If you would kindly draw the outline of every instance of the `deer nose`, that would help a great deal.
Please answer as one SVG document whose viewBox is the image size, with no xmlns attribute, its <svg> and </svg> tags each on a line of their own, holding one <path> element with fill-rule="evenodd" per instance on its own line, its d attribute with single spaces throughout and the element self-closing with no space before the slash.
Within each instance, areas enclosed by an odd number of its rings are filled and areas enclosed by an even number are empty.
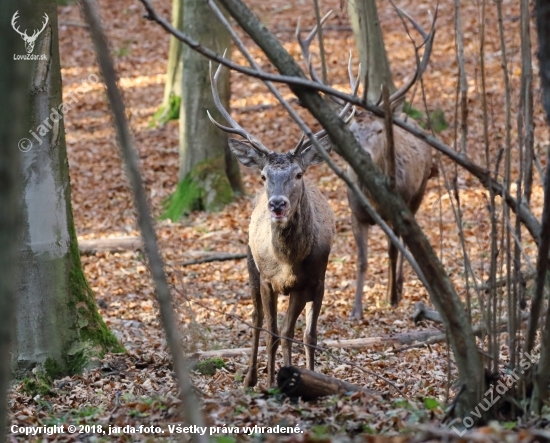
<svg viewBox="0 0 550 443">
<path fill-rule="evenodd" d="M 275 196 L 269 199 L 269 209 L 276 214 L 280 214 L 282 213 L 289 207 L 290 203 L 288 199 L 286 197 L 282 196 Z"/>
</svg>

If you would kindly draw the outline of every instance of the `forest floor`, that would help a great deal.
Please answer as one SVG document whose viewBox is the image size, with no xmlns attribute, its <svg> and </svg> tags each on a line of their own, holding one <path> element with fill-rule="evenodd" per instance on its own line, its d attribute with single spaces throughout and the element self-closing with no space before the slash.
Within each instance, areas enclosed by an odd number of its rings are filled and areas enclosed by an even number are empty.
<svg viewBox="0 0 550 443">
<path fill-rule="evenodd" d="M 444 409 L 455 393 L 456 369 L 445 342 L 403 349 L 398 345 L 385 343 L 362 349 L 331 349 L 336 358 L 317 352 L 315 370 L 383 393 L 381 400 L 359 394 L 310 402 L 293 402 L 266 388 L 265 353 L 260 356 L 260 387 L 246 391 L 241 386 L 247 366 L 247 355 L 223 359 L 223 366 L 210 375 L 193 372 L 193 382 L 199 394 L 208 426 L 299 426 L 301 433 L 284 437 L 289 441 L 370 441 L 374 442 L 459 441 L 453 431 L 442 425 Z M 139 251 L 116 253 L 102 252 L 82 257 L 84 269 L 105 322 L 125 346 L 127 353 L 106 355 L 97 368 L 80 375 L 56 380 L 51 396 L 28 393 L 21 382 L 10 393 L 11 421 L 18 426 L 76 424 L 83 433 L 48 436 L 47 441 L 173 441 L 179 436 L 168 432 L 168 425 L 178 425 L 176 390 L 149 271 Z M 179 222 L 157 221 L 157 231 L 184 340 L 183 347 L 196 363 L 202 351 L 250 346 L 250 321 L 252 310 L 245 259 L 185 266 L 181 263 L 206 252 L 245 253 L 253 195 L 262 185 L 256 172 L 241 168 L 246 193 L 218 213 L 193 213 Z M 162 202 L 176 187 L 178 167 L 178 122 L 171 122 L 159 129 L 148 125 L 162 98 L 169 38 L 159 27 L 143 18 L 143 9 L 136 0 L 100 1 L 101 13 L 115 60 L 154 215 L 162 214 Z M 410 317 L 418 300 L 429 304 L 428 295 L 407 263 L 404 275 L 404 300 L 394 309 L 386 301 L 387 266 L 386 239 L 378 227 L 371 229 L 363 322 L 349 320 L 355 288 L 356 256 L 345 187 L 324 164 L 308 170 L 308 179 L 318 184 L 336 214 L 337 234 L 327 271 L 325 297 L 318 328 L 320 346 L 325 340 L 367 338 L 438 328 L 430 323 L 415 324 Z M 75 224 L 80 240 L 138 235 L 132 199 L 119 155 L 102 84 L 96 83 L 67 115 L 65 122 Z M 236 119 L 267 146 L 279 151 L 289 150 L 299 138 L 300 132 L 259 81 L 232 73 L 232 110 Z M 454 176 L 454 166 L 443 160 L 439 177 L 431 180 L 417 219 L 441 258 L 460 296 L 466 297 L 462 251 L 449 194 L 443 180 Z M 432 62 L 424 77 L 425 96 L 430 110 L 442 110 L 449 127 L 437 136 L 453 147 L 457 70 L 452 0 L 441 0 Z M 98 71 L 91 42 L 76 5 L 59 7 L 60 37 L 64 98 Z M 479 11 L 476 1 L 462 7 L 469 99 L 467 153 L 475 160 L 485 165 L 479 68 Z M 466 240 L 474 270 L 482 280 L 488 267 L 489 229 L 488 195 L 476 180 L 460 170 L 458 177 Z M 486 22 L 486 66 L 491 162 L 505 141 L 504 91 L 495 4 L 489 1 Z M 311 0 L 247 2 L 296 59 L 300 55 L 293 31 L 299 16 L 305 29 L 315 24 Z M 330 83 L 346 88 L 348 51 L 356 52 L 347 12 L 340 0 L 321 0 L 322 10 L 334 9 L 325 34 Z M 380 18 L 396 83 L 400 85 L 414 70 L 413 48 L 389 2 L 379 2 Z M 504 24 L 512 92 L 518 89 L 520 69 L 519 44 L 519 7 L 516 2 L 504 1 Z M 537 441 L 524 422 L 493 423 L 470 434 L 472 441 Z M 160 426 L 166 433 L 102 435 L 93 426 Z M 398 4 L 427 26 L 436 2 L 400 0 Z M 281 441 L 283 435 L 230 436 L 221 429 L 213 429 L 218 441 Z M 537 149 L 542 151 L 548 135 L 537 94 L 536 99 Z M 536 174 L 533 208 L 542 208 L 540 181 Z M 515 125 L 518 97 L 512 94 L 513 144 L 518 139 Z M 303 349 L 295 345 L 294 365 L 305 367 Z M 170 2 L 165 0 L 155 5 L 164 17 L 170 17 Z M 264 66 L 266 62 L 248 38 L 244 41 Z M 533 243 L 524 241 L 526 254 L 536 257 Z M 286 312 L 287 299 L 279 297 L 278 312 Z M 423 111 L 421 90 L 412 105 Z M 12 441 L 31 441 L 29 437 L 11 435 Z M 243 58 L 234 50 L 233 59 L 244 64 Z M 299 319 L 296 334 L 300 338 L 303 324 Z"/>
</svg>

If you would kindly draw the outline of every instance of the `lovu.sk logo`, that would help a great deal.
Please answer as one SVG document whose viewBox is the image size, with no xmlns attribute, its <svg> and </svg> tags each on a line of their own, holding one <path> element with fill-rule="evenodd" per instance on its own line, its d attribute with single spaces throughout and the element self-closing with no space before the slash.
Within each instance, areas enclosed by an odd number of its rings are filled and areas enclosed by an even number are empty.
<svg viewBox="0 0 550 443">
<path fill-rule="evenodd" d="M 19 11 L 16 11 L 12 17 L 11 24 L 13 28 L 22 38 L 25 44 L 25 47 L 27 54 L 18 56 L 14 54 L 14 60 L 41 60 L 46 59 L 46 54 L 33 56 L 32 53 L 34 49 L 35 43 L 39 35 L 43 32 L 47 25 L 49 21 L 48 15 L 44 12 L 42 28 L 39 30 L 34 29 L 32 35 L 28 35 L 26 29 L 22 32 L 19 27 L 16 23 L 19 17 Z"/>
</svg>

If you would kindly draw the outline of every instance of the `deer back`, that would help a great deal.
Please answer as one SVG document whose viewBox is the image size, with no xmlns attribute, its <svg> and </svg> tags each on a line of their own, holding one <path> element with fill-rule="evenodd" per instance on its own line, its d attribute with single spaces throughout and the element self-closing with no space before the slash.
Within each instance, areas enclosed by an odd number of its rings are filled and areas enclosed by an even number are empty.
<svg viewBox="0 0 550 443">
<path fill-rule="evenodd" d="M 394 125 L 393 129 L 394 135 L 396 175 L 396 186 L 400 195 L 414 213 L 419 207 L 429 178 L 432 170 L 432 155 L 430 146 L 398 126 Z M 366 113 L 355 119 L 350 128 L 364 150 L 369 153 L 373 161 L 385 174 L 389 174 L 389 168 L 386 130 L 383 120 L 370 114 Z"/>
</svg>

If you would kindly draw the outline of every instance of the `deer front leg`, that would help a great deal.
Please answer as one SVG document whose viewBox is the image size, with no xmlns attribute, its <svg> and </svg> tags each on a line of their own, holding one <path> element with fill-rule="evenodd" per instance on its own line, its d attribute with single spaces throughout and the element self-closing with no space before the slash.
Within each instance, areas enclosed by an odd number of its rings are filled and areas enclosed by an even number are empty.
<svg viewBox="0 0 550 443">
<path fill-rule="evenodd" d="M 276 354 L 279 344 L 277 321 L 277 294 L 275 294 L 271 285 L 269 282 L 261 282 L 260 286 L 261 296 L 267 327 L 268 335 L 266 340 L 268 360 L 267 363 L 268 386 L 273 386 L 275 379 L 275 366 Z"/>
<path fill-rule="evenodd" d="M 392 306 L 397 306 L 400 300 L 401 296 L 402 283 L 401 268 L 399 279 L 397 275 L 397 268 L 398 258 L 399 252 L 396 246 L 388 238 L 389 248 L 389 257 L 388 280 L 388 291 L 387 289 L 388 298 Z M 397 284 L 400 278 L 401 280 L 401 285 Z M 400 269 L 402 266 L 402 262 L 401 260 Z"/>
<path fill-rule="evenodd" d="M 248 372 L 244 382 L 244 387 L 252 387 L 256 385 L 257 381 L 257 363 L 260 329 L 263 324 L 263 311 L 260 287 L 260 279 L 259 272 L 254 262 L 254 261 L 249 248 L 248 253 L 248 262 L 249 280 L 253 305 L 253 324 L 254 328 L 252 331 L 252 350 L 250 359 Z"/>
<path fill-rule="evenodd" d="M 358 319 L 359 320 L 363 318 L 362 301 L 364 281 L 367 268 L 368 236 L 368 226 L 361 223 L 352 212 L 352 229 L 357 247 L 357 279 L 354 306 L 350 318 Z"/>
<path fill-rule="evenodd" d="M 283 338 L 282 345 L 283 356 L 284 362 L 284 366 L 291 366 L 292 364 L 291 358 L 292 352 L 292 340 L 294 337 L 296 321 L 306 304 L 306 294 L 300 293 L 291 293 L 289 299 L 289 304 L 287 312 L 283 322 L 281 334 Z M 291 340 L 283 339 L 287 337 Z"/>
<path fill-rule="evenodd" d="M 306 305 L 306 326 L 303 338 L 305 345 L 306 362 L 309 370 L 314 370 L 314 361 L 315 349 L 306 345 L 317 346 L 317 321 L 320 313 L 324 292 L 324 277 L 323 280 L 316 289 L 313 301 L 308 302 Z"/>
</svg>

